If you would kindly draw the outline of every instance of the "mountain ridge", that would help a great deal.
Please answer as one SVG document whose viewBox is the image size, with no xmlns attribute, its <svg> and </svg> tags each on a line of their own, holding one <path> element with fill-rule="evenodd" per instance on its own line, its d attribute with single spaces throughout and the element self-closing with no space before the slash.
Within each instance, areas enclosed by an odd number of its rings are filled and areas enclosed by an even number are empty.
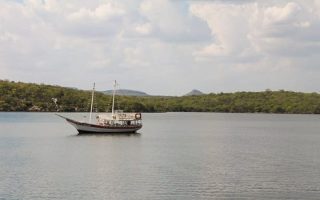
<svg viewBox="0 0 320 200">
<path fill-rule="evenodd" d="M 144 92 L 135 90 L 125 89 L 120 89 L 118 90 L 117 90 L 116 94 L 120 96 L 150 96 L 150 95 Z M 113 94 L 113 90 L 106 90 L 104 91 L 100 91 L 103 93 L 108 95 L 112 95 Z"/>
</svg>

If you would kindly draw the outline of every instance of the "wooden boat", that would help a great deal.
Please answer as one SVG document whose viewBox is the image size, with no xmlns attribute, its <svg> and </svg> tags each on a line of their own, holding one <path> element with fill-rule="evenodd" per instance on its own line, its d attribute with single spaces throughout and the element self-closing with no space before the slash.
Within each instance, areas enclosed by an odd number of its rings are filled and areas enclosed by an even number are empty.
<svg viewBox="0 0 320 200">
<path fill-rule="evenodd" d="M 115 80 L 114 89 L 112 103 L 112 113 L 100 114 L 96 116 L 96 122 L 92 124 L 92 114 L 93 104 L 95 85 L 93 86 L 91 102 L 91 107 L 90 111 L 89 122 L 83 122 L 68 118 L 64 116 L 56 114 L 63 118 L 69 123 L 76 128 L 79 133 L 84 133 L 88 134 L 93 133 L 93 134 L 100 133 L 134 133 L 138 130 L 142 128 L 142 117 L 141 113 L 125 113 L 120 110 L 114 110 L 114 104 L 117 84 Z"/>
</svg>

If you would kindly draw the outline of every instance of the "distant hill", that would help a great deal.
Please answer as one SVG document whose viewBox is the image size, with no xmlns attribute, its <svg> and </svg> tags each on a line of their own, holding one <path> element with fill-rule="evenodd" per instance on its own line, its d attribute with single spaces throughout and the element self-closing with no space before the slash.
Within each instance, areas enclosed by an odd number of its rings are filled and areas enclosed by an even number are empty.
<svg viewBox="0 0 320 200">
<path fill-rule="evenodd" d="M 124 89 L 120 89 L 118 90 L 117 90 L 116 94 L 122 96 L 150 96 L 150 95 L 144 92 L 132 90 Z M 113 94 L 113 90 L 105 90 L 107 91 L 103 91 L 101 92 L 108 95 L 112 95 Z"/>
<path fill-rule="evenodd" d="M 204 95 L 204 93 L 198 90 L 195 89 L 186 94 L 183 96 L 191 96 Z"/>
</svg>

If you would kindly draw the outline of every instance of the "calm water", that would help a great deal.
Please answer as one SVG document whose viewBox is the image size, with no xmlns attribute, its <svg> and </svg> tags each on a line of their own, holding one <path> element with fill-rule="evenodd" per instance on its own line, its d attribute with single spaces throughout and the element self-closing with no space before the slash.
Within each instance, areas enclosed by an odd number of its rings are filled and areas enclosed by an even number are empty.
<svg viewBox="0 0 320 200">
<path fill-rule="evenodd" d="M 161 199 L 316 199 L 320 199 L 320 116 L 314 115 L 226 114 L 198 113 L 178 113 L 144 114 L 144 126 L 137 135 L 111 136 L 104 135 L 88 136 L 77 136 L 76 130 L 60 118 L 51 113 L 0 113 L 0 199 Z M 76 118 L 81 118 L 80 114 L 67 114 Z"/>
</svg>

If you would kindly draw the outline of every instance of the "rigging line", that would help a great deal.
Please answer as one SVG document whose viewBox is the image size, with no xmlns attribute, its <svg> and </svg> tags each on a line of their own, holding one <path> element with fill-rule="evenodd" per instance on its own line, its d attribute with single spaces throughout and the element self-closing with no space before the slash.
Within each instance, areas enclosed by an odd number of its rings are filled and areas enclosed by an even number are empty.
<svg viewBox="0 0 320 200">
<path fill-rule="evenodd" d="M 89 119 L 89 123 L 91 123 L 92 117 L 93 104 L 94 96 L 95 87 L 95 83 L 94 82 L 92 92 L 91 105 Z"/>
<path fill-rule="evenodd" d="M 120 84 L 117 83 L 118 91 L 118 98 L 117 105 L 117 109 L 120 110 L 120 97 L 123 96 L 123 92 L 121 91 Z"/>
</svg>

